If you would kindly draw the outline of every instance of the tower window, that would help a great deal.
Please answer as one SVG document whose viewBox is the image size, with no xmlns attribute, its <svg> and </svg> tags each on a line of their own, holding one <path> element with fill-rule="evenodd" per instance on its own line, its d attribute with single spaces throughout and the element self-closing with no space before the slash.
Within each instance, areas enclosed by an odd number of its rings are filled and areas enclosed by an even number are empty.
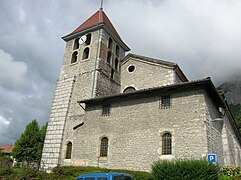
<svg viewBox="0 0 241 180">
<path fill-rule="evenodd" d="M 115 68 L 118 72 L 118 69 L 119 61 L 117 57 L 115 60 Z"/>
<path fill-rule="evenodd" d="M 162 96 L 160 100 L 160 109 L 167 109 L 171 107 L 171 100 L 170 95 L 166 95 L 168 96 Z"/>
<path fill-rule="evenodd" d="M 169 133 L 164 133 L 162 136 L 162 155 L 168 155 L 172 154 L 172 135 Z"/>
<path fill-rule="evenodd" d="M 87 37 L 86 41 L 86 45 L 90 45 L 91 43 L 91 34 L 90 33 L 86 35 Z"/>
<path fill-rule="evenodd" d="M 110 104 L 103 104 L 102 109 L 102 116 L 110 116 Z"/>
<path fill-rule="evenodd" d="M 116 53 L 115 53 L 117 57 L 119 57 L 120 51 L 120 49 L 118 45 L 116 45 Z"/>
<path fill-rule="evenodd" d="M 66 152 L 66 159 L 71 159 L 72 149 L 72 143 L 70 142 L 68 142 Z"/>
<path fill-rule="evenodd" d="M 108 43 L 108 47 L 111 51 L 113 43 L 113 42 L 111 38 L 109 38 Z"/>
<path fill-rule="evenodd" d="M 108 51 L 107 58 L 107 63 L 109 63 L 110 65 L 111 61 L 111 53 L 112 52 Z"/>
<path fill-rule="evenodd" d="M 89 48 L 87 48 L 89 47 L 85 48 L 83 52 L 83 55 L 82 59 L 85 60 L 83 59 L 88 59 L 89 57 Z"/>
<path fill-rule="evenodd" d="M 79 39 L 81 38 L 76 38 L 74 42 L 73 50 L 80 48 L 79 47 Z"/>
<path fill-rule="evenodd" d="M 108 153 L 108 138 L 107 137 L 103 137 L 101 140 L 100 153 L 100 157 L 107 157 Z"/>
<path fill-rule="evenodd" d="M 111 78 L 114 79 L 114 69 L 112 67 L 111 72 Z"/>
<path fill-rule="evenodd" d="M 76 51 L 74 51 L 72 55 L 71 62 L 72 63 L 76 63 L 77 62 L 78 52 Z"/>
</svg>

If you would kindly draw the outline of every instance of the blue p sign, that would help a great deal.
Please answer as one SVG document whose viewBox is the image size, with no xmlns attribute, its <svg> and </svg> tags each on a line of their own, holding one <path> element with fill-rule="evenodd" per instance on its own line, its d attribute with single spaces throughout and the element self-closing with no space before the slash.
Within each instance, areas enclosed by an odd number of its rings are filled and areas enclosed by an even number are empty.
<svg viewBox="0 0 241 180">
<path fill-rule="evenodd" d="M 211 162 L 216 163 L 217 162 L 217 158 L 216 154 L 208 154 L 207 156 L 208 162 Z"/>
</svg>

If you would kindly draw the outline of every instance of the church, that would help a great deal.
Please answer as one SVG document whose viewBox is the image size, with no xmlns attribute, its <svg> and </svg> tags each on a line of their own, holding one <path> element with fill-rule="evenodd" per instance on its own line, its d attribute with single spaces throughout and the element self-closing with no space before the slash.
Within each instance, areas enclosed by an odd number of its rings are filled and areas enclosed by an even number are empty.
<svg viewBox="0 0 241 180">
<path fill-rule="evenodd" d="M 179 66 L 175 63 L 134 54 L 126 54 L 130 49 L 125 43 L 101 7 L 97 12 L 90 17 L 72 32 L 62 38 L 66 43 L 60 75 L 56 84 L 41 161 L 41 168 L 47 171 L 56 166 L 94 166 L 115 169 L 123 169 L 143 171 L 150 171 L 153 163 L 159 160 L 172 160 L 189 158 L 206 158 L 208 154 L 217 154 L 217 164 L 241 166 L 241 137 L 239 131 L 222 92 L 217 91 L 214 85 L 209 77 L 192 81 L 189 81 Z"/>
</svg>

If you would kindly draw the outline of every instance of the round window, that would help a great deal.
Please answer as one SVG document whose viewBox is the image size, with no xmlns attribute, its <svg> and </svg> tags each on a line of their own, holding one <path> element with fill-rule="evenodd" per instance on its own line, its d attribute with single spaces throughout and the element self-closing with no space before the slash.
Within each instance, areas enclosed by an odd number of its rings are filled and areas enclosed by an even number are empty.
<svg viewBox="0 0 241 180">
<path fill-rule="evenodd" d="M 133 72 L 135 70 L 135 66 L 132 65 L 128 67 L 128 71 L 131 72 Z"/>
</svg>

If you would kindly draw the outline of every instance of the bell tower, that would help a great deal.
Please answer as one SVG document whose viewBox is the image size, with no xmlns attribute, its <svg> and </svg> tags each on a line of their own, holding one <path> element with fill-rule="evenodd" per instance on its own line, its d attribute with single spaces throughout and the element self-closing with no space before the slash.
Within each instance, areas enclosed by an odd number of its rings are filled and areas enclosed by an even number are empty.
<svg viewBox="0 0 241 180">
<path fill-rule="evenodd" d="M 65 160 L 66 153 L 65 152 L 66 146 L 74 143 L 74 132 L 73 127 L 77 126 L 82 123 L 84 112 L 76 101 L 92 98 L 106 96 L 120 93 L 121 89 L 120 83 L 121 59 L 125 56 L 125 52 L 130 50 L 128 46 L 124 43 L 102 8 L 101 8 L 72 32 L 62 38 L 66 43 L 66 45 L 59 79 L 57 82 L 51 111 L 41 160 L 41 168 L 47 170 L 59 165 L 66 165 L 71 164 L 71 160 Z"/>
</svg>

